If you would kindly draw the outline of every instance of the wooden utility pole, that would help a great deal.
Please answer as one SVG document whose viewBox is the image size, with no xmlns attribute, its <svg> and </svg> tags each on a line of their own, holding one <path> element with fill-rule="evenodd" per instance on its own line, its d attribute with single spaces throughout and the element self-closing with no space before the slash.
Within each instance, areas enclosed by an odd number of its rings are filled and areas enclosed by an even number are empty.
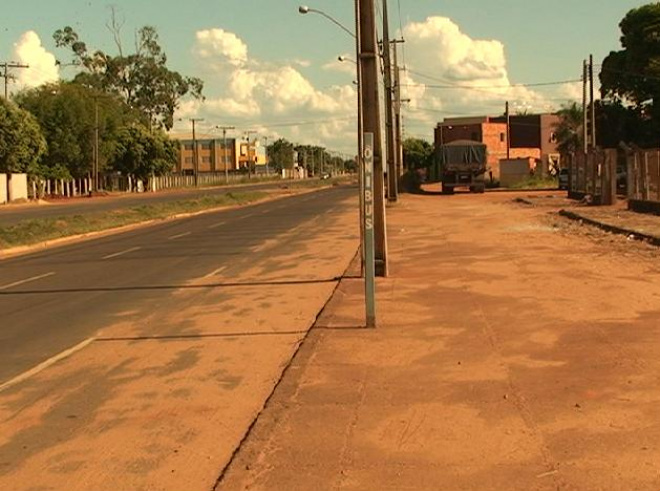
<svg viewBox="0 0 660 491">
<path fill-rule="evenodd" d="M 396 161 L 396 153 L 393 103 L 394 103 L 392 76 L 391 49 L 389 33 L 389 24 L 387 0 L 382 0 L 383 30 L 383 39 L 382 48 L 384 68 L 384 78 L 385 92 L 384 90 L 386 119 L 385 125 L 386 129 L 386 156 L 388 183 L 387 184 L 387 197 L 390 202 L 396 202 L 398 199 L 398 181 Z"/>
<path fill-rule="evenodd" d="M 199 168 L 198 157 L 198 152 L 196 136 L 196 123 L 204 121 L 203 119 L 199 118 L 191 118 L 190 120 L 192 124 L 193 153 L 193 164 L 194 184 L 196 188 L 198 185 L 198 172 Z"/>
<path fill-rule="evenodd" d="M 360 31 L 359 36 L 360 55 L 359 60 L 362 82 L 359 88 L 363 105 L 363 133 L 373 133 L 373 178 L 374 190 L 373 194 L 375 267 L 376 275 L 384 277 L 388 274 L 386 229 L 386 219 L 384 199 L 384 179 L 383 166 L 384 162 L 381 136 L 378 81 L 378 48 L 376 36 L 375 9 L 374 0 L 355 0 L 358 2 Z"/>
<path fill-rule="evenodd" d="M 397 170 L 397 178 L 400 179 L 403 175 L 403 144 L 402 127 L 401 104 L 402 103 L 401 96 L 400 69 L 398 65 L 398 50 L 397 45 L 404 42 L 404 40 L 392 40 L 393 53 L 394 87 L 394 97 L 395 101 L 394 105 L 395 147 L 396 148 L 395 159 Z"/>
<path fill-rule="evenodd" d="M 591 146 L 595 149 L 597 145 L 596 140 L 596 113 L 595 109 L 594 88 L 593 58 L 593 55 L 590 55 L 589 60 L 589 81 L 590 103 L 591 129 Z"/>
<path fill-rule="evenodd" d="M 583 85 L 583 98 L 582 102 L 583 118 L 583 126 L 582 130 L 583 138 L 583 151 L 585 154 L 588 152 L 589 142 L 588 119 L 587 93 L 588 73 L 588 66 L 586 58 L 583 62 L 583 75 L 582 79 Z"/>
<path fill-rule="evenodd" d="M 506 143 L 507 147 L 506 150 L 507 160 L 510 159 L 510 151 L 511 145 L 510 130 L 511 126 L 510 121 L 510 108 L 509 101 L 506 101 L 505 109 L 506 123 Z"/>
<path fill-rule="evenodd" d="M 227 150 L 227 141 L 226 134 L 227 136 L 227 131 L 236 129 L 234 126 L 216 126 L 217 129 L 221 129 L 223 133 L 223 159 L 224 163 L 225 183 L 228 184 L 229 182 L 229 172 L 228 167 L 229 169 Z"/>
<path fill-rule="evenodd" d="M 13 62 L 3 62 L 5 63 L 0 63 L 0 67 L 4 70 L 1 75 L 4 79 L 4 97 L 6 101 L 8 98 L 8 83 L 11 76 L 8 71 L 10 67 L 11 68 L 25 69 L 29 68 L 29 65 Z"/>
</svg>

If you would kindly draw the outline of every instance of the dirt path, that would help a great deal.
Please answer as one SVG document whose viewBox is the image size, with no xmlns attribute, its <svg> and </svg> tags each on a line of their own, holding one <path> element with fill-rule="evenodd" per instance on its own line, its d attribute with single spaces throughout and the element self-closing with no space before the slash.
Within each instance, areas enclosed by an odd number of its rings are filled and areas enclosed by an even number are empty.
<svg viewBox="0 0 660 491">
<path fill-rule="evenodd" d="M 309 337 L 216 490 L 347 490 L 364 491 L 401 490 L 502 491 L 559 490 L 656 491 L 660 486 L 660 254 L 655 248 L 577 225 L 541 209 L 514 203 L 512 193 L 480 196 L 407 196 L 388 212 L 392 276 L 378 284 L 379 328 L 369 331 L 355 328 L 363 324 L 362 286 L 359 280 L 344 280 L 322 319 Z"/>
</svg>

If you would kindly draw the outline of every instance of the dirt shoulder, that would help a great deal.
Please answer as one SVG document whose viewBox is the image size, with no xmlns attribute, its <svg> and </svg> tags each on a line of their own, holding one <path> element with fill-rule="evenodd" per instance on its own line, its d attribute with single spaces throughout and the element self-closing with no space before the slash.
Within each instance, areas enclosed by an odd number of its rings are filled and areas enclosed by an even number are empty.
<svg viewBox="0 0 660 491">
<path fill-rule="evenodd" d="M 660 277 L 659 250 L 562 219 L 551 209 L 514 203 L 511 195 L 406 196 L 387 214 L 392 276 L 378 282 L 378 329 L 364 331 L 362 281 L 345 279 L 215 490 L 286 490 L 333 489 L 368 491 L 387 489 L 425 490 L 436 489 L 495 491 L 624 489 L 653 490 L 660 484 L 660 392 L 657 387 L 660 355 Z"/>
</svg>

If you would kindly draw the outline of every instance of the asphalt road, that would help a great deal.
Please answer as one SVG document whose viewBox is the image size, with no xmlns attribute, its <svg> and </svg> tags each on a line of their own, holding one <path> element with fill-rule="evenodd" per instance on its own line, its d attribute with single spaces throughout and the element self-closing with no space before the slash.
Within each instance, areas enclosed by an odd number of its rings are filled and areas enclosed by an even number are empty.
<svg viewBox="0 0 660 491">
<path fill-rule="evenodd" d="M 322 232 L 324 215 L 334 212 L 345 212 L 356 189 L 352 187 L 338 187 L 246 207 L 210 213 L 164 223 L 119 234 L 0 261 L 0 384 L 92 336 L 99 329 L 116 321 L 128 312 L 135 316 L 143 315 L 169 299 L 173 291 L 183 288 L 192 280 L 225 269 L 225 276 L 247 270 L 256 263 L 268 261 L 273 247 L 259 251 L 259 246 L 268 242 L 272 246 L 273 238 L 309 221 L 315 221 L 315 230 Z M 306 237 L 296 237 L 292 240 L 274 243 L 276 249 L 295 250 L 297 241 L 304 241 Z"/>
<path fill-rule="evenodd" d="M 142 205 L 162 203 L 201 197 L 207 195 L 221 195 L 231 192 L 244 191 L 258 191 L 278 188 L 282 186 L 282 182 L 269 182 L 257 184 L 186 190 L 178 190 L 155 193 L 125 194 L 115 196 L 92 198 L 81 198 L 59 202 L 52 202 L 46 205 L 36 205 L 0 206 L 0 226 L 11 225 L 26 220 L 44 218 L 55 218 L 61 216 L 100 212 L 129 208 Z"/>
</svg>

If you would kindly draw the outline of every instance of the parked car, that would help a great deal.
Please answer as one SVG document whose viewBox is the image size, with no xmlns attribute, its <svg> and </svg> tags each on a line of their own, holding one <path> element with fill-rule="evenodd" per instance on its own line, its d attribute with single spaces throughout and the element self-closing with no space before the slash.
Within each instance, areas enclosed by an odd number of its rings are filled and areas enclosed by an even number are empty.
<svg viewBox="0 0 660 491">
<path fill-rule="evenodd" d="M 561 190 L 568 190 L 569 188 L 569 170 L 568 168 L 564 168 L 559 171 L 558 178 L 558 188 Z"/>
</svg>

